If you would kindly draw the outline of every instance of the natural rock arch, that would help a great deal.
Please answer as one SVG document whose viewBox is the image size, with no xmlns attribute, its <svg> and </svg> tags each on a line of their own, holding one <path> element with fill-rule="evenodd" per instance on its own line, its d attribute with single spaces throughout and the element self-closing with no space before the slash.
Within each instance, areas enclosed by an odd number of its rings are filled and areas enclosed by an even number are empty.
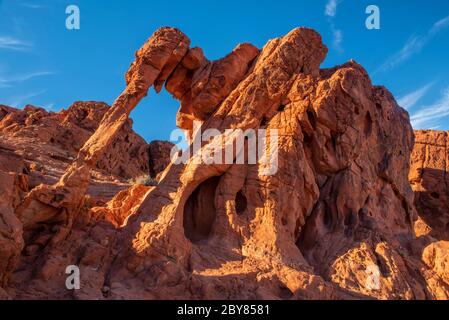
<svg viewBox="0 0 449 320">
<path fill-rule="evenodd" d="M 189 49 L 189 39 L 175 28 L 162 28 L 156 32 L 138 52 L 127 76 L 127 87 L 104 117 L 97 132 L 89 139 L 70 168 L 56 185 L 36 187 L 17 210 L 19 218 L 28 217 L 30 223 L 38 210 L 54 210 L 65 222 L 42 257 L 43 264 L 39 277 L 58 280 L 58 273 L 66 261 L 60 258 L 60 252 L 67 248 L 67 256 L 77 260 L 89 285 L 74 293 L 76 298 L 103 298 L 102 288 L 108 287 L 112 298 L 134 297 L 137 291 L 142 298 L 237 298 L 362 298 L 367 297 L 413 299 L 449 297 L 444 282 L 409 254 L 402 254 L 414 243 L 412 225 L 416 214 L 413 204 L 413 194 L 408 183 L 409 155 L 413 145 L 413 134 L 407 113 L 399 107 L 386 88 L 373 86 L 365 70 L 353 61 L 331 69 L 319 69 L 327 51 L 318 33 L 306 28 L 294 29 L 285 36 L 269 41 L 261 51 L 248 44 L 239 45 L 228 57 L 209 63 L 198 48 Z M 118 217 L 120 228 L 99 221 L 88 228 L 81 222 L 77 233 L 71 232 L 80 212 L 89 171 L 137 104 L 153 84 L 158 92 L 165 83 L 168 91 L 182 102 L 176 121 L 180 128 L 190 130 L 194 118 L 204 121 L 203 126 L 221 131 L 229 128 L 256 129 L 262 126 L 280 130 L 278 171 L 272 176 L 259 175 L 259 165 L 185 163 L 171 166 L 162 174 L 159 185 L 133 199 L 132 214 Z M 364 286 L 367 267 L 378 264 L 382 266 L 381 289 L 373 292 Z M 202 221 L 201 210 L 193 209 L 204 185 L 208 185 L 213 177 L 221 177 L 208 186 L 207 209 L 213 213 Z M 31 281 L 23 281 L 25 286 L 39 286 Z M 246 205 L 242 205 L 241 189 L 246 199 Z M 427 271 L 415 275 L 419 268 Z"/>
</svg>

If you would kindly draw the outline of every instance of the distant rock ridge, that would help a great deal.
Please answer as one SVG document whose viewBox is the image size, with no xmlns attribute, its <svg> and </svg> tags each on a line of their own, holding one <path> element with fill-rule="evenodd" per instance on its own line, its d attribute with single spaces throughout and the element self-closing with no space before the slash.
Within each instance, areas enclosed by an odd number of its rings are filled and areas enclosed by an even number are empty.
<svg viewBox="0 0 449 320">
<path fill-rule="evenodd" d="M 449 133 L 445 131 L 427 130 L 417 130 L 415 133 L 415 145 L 412 154 L 411 167 L 409 178 L 412 187 L 415 193 L 415 204 L 420 214 L 420 218 L 416 225 L 416 231 L 418 235 L 429 234 L 434 236 L 439 239 L 449 240 Z"/>
</svg>

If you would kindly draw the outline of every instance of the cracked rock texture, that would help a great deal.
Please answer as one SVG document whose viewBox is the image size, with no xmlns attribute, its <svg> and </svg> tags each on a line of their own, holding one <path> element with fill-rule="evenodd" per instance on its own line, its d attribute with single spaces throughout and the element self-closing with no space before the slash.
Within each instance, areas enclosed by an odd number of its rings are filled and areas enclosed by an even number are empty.
<svg viewBox="0 0 449 320">
<path fill-rule="evenodd" d="M 319 69 L 327 51 L 319 34 L 308 28 L 296 28 L 283 37 L 270 40 L 261 50 L 249 44 L 241 44 L 223 59 L 209 62 L 200 48 L 189 48 L 190 40 L 177 29 L 165 27 L 156 31 L 139 50 L 126 76 L 127 87 L 103 116 L 94 114 L 85 121 L 72 120 L 73 124 L 89 132 L 60 176 L 39 186 L 30 186 L 28 174 L 11 166 L 1 167 L 1 217 L 0 284 L 2 297 L 17 299 L 422 299 L 449 299 L 447 225 L 447 193 L 447 134 L 428 131 L 414 135 L 407 112 L 400 107 L 386 88 L 373 85 L 366 71 L 354 61 L 329 69 Z M 176 122 L 193 142 L 200 133 L 194 132 L 193 121 L 202 121 L 202 130 L 215 129 L 219 134 L 200 143 L 201 149 L 184 163 L 169 163 L 167 154 L 172 146 L 159 141 L 150 145 L 145 161 L 147 167 L 140 166 L 123 143 L 136 146 L 135 139 L 125 139 L 124 132 L 130 133 L 129 115 L 152 85 L 158 93 L 164 87 L 181 102 Z M 210 164 L 196 160 L 213 150 L 219 155 L 229 145 L 238 154 L 247 152 L 250 141 L 233 146 L 238 137 L 227 129 L 277 129 L 278 141 L 265 145 L 265 153 L 277 154 L 275 170 L 265 162 L 251 163 Z M 135 185 L 114 194 L 106 204 L 93 201 L 88 191 L 93 175 L 99 169 L 123 176 L 149 170 L 159 183 L 151 186 Z M 78 265 L 81 273 L 81 289 L 66 290 L 66 266 Z M 3 156 L 17 159 L 17 165 L 26 167 L 26 159 L 8 149 Z M 115 172 L 122 159 L 137 164 Z M 10 108 L 2 107 L 0 115 L 13 113 Z"/>
<path fill-rule="evenodd" d="M 41 184 L 53 184 L 59 180 L 84 144 L 97 128 L 103 116 L 110 107 L 104 103 L 96 102 L 76 102 L 67 109 L 56 113 L 29 105 L 22 110 L 0 105 L 0 218 L 0 286 L 4 284 L 20 259 L 20 251 L 39 248 L 32 245 L 24 249 L 24 237 L 27 233 L 27 219 L 18 219 L 16 210 L 23 201 L 27 193 Z M 148 144 L 132 130 L 132 120 L 128 119 L 119 136 L 108 148 L 106 154 L 91 172 L 85 202 L 90 206 L 106 203 L 122 190 L 126 193 L 130 185 L 127 180 L 152 173 L 159 174 L 169 161 L 169 143 L 162 143 L 162 147 L 155 148 L 158 142 Z M 40 212 L 36 218 L 45 220 L 47 212 Z M 39 222 L 30 229 L 49 227 Z"/>
<path fill-rule="evenodd" d="M 420 213 L 420 220 L 416 223 L 417 235 L 430 234 L 440 239 L 449 240 L 449 138 L 449 132 L 429 130 L 420 130 L 415 132 L 416 137 L 412 157 L 411 168 L 409 178 L 410 182 L 415 193 L 415 204 Z"/>
</svg>

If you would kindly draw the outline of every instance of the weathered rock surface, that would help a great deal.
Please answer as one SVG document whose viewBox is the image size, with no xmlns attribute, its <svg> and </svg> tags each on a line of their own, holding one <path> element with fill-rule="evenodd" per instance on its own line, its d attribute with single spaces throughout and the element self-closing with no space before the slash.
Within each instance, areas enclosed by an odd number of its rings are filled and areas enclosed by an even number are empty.
<svg viewBox="0 0 449 320">
<path fill-rule="evenodd" d="M 152 141 L 149 145 L 149 165 L 150 175 L 153 179 L 157 177 L 170 165 L 170 155 L 171 151 L 174 146 L 171 142 L 163 141 L 159 141 L 155 140 L 157 141 Z"/>
<path fill-rule="evenodd" d="M 413 244 L 414 253 L 421 258 L 424 263 L 430 270 L 423 273 L 430 284 L 438 283 L 440 285 L 431 285 L 436 295 L 447 299 L 448 295 L 445 289 L 449 284 L 448 274 L 449 244 L 449 185 L 448 166 L 449 162 L 448 133 L 443 131 L 429 130 L 416 130 L 415 135 L 415 143 L 411 158 L 411 166 L 409 176 L 410 183 L 415 194 L 415 205 L 420 218 L 415 222 L 415 232 L 418 237 Z"/>
<path fill-rule="evenodd" d="M 166 87 L 168 91 L 181 101 L 181 106 L 177 116 L 177 123 L 178 127 L 191 131 L 193 128 L 193 120 L 205 121 L 213 113 L 218 106 L 235 88 L 248 72 L 252 62 L 259 53 L 259 50 L 251 44 L 240 44 L 228 55 L 222 59 L 211 62 L 206 59 L 200 48 L 194 48 L 189 51 L 174 71 L 172 75 L 167 82 Z"/>
<path fill-rule="evenodd" d="M 19 260 L 24 243 L 22 230 L 26 220 L 20 221 L 14 211 L 23 201 L 26 194 L 32 189 L 42 184 L 53 184 L 59 180 L 84 144 L 97 128 L 104 115 L 110 107 L 104 103 L 94 102 L 76 102 L 66 110 L 57 113 L 49 112 L 37 107 L 27 106 L 22 110 L 0 105 L 0 211 L 2 219 L 0 225 L 0 287 L 4 282 Z M 110 146 L 91 173 L 87 192 L 91 206 L 108 201 L 120 191 L 125 190 L 130 186 L 128 179 L 150 174 L 150 172 L 159 173 L 168 164 L 170 151 L 163 142 L 159 148 L 154 147 L 157 143 L 149 145 L 132 130 L 132 121 L 128 120 L 122 129 L 120 134 Z M 150 146 L 152 150 L 150 164 Z"/>
<path fill-rule="evenodd" d="M 11 172 L 7 173 L 0 170 L 0 257 L 0 288 L 6 285 L 20 258 L 20 255 L 24 245 L 24 241 L 22 235 L 22 224 L 14 213 L 14 211 L 22 199 L 24 192 L 28 191 L 27 180 L 24 175 Z"/>
<path fill-rule="evenodd" d="M 28 161 L 28 166 L 37 167 L 45 167 L 50 170 L 52 166 L 47 164 L 53 160 L 57 168 L 65 171 L 67 165 L 73 161 L 85 143 L 98 127 L 103 116 L 110 108 L 107 104 L 98 102 L 76 102 L 66 110 L 57 113 L 44 111 L 44 109 L 31 106 L 27 106 L 22 110 L 12 108 L 0 105 L 0 133 L 2 137 L 1 147 L 11 150 Z M 149 169 L 148 147 L 145 141 L 132 130 L 132 120 L 129 119 L 116 140 L 108 146 L 105 156 L 96 164 L 96 168 L 120 178 L 127 179 L 148 173 Z M 54 183 L 59 177 L 53 174 L 53 181 L 42 180 L 46 183 Z"/>
<path fill-rule="evenodd" d="M 114 142 L 119 139 L 123 129 L 129 121 L 129 114 L 147 93 L 149 88 L 154 84 L 163 83 L 186 53 L 189 45 L 189 39 L 179 31 L 173 28 L 166 27 L 158 30 L 153 35 L 136 54 L 136 58 L 126 75 L 127 87 L 106 112 L 94 134 L 90 136 L 78 153 L 76 158 L 67 169 L 58 182 L 52 185 L 41 185 L 30 192 L 17 210 L 18 216 L 27 220 L 28 224 L 33 224 L 37 222 L 34 218 L 43 212 L 47 212 L 45 219 L 53 219 L 58 217 L 60 223 L 64 225 L 63 230 L 59 232 L 61 239 L 66 236 L 84 204 L 85 198 L 84 196 L 88 189 L 90 177 L 90 172 L 105 156 L 111 145 L 114 146 Z"/>
<path fill-rule="evenodd" d="M 420 220 L 416 223 L 417 235 L 429 234 L 434 236 L 439 239 L 449 240 L 449 138 L 449 132 L 429 130 L 420 130 L 415 132 L 415 145 L 412 155 L 409 179 L 415 195 L 415 204 L 417 209 L 420 214 Z"/>
<path fill-rule="evenodd" d="M 210 63 L 199 48 L 189 49 L 189 39 L 175 28 L 160 28 L 140 49 L 126 76 L 127 87 L 105 114 L 94 134 L 88 139 L 62 177 L 54 185 L 40 186 L 23 196 L 7 197 L 9 212 L 16 216 L 8 224 L 10 229 L 19 221 L 27 232 L 5 240 L 10 249 L 5 255 L 16 264 L 3 266 L 5 291 L 13 298 L 112 299 L 334 299 L 357 298 L 398 299 L 448 299 L 447 262 L 447 243 L 430 236 L 415 238 L 414 225 L 418 217 L 408 176 L 414 137 L 407 113 L 397 105 L 390 93 L 383 87 L 373 86 L 366 71 L 354 61 L 329 69 L 318 68 L 328 52 L 318 33 L 306 28 L 295 29 L 283 37 L 271 40 L 260 50 L 248 44 L 240 45 L 223 59 Z M 157 187 L 134 186 L 119 193 L 105 205 L 90 204 L 85 196 L 91 171 L 121 133 L 132 110 L 153 84 L 158 92 L 164 87 L 182 102 L 177 118 L 178 126 L 186 131 L 194 144 L 199 133 L 192 130 L 194 119 L 203 122 L 202 129 L 214 129 L 217 135 L 200 143 L 200 151 L 181 163 L 172 163 L 159 175 Z M 272 162 L 208 163 L 212 151 L 215 157 L 231 146 L 233 157 L 248 150 L 252 141 L 250 135 L 237 145 L 238 132 L 226 129 L 270 129 L 271 136 L 262 150 Z M 74 263 L 81 269 L 81 289 L 72 291 L 65 288 L 65 268 Z M 150 162 L 154 169 L 153 176 L 164 167 L 166 160 L 156 163 L 151 157 L 170 147 L 157 142 L 150 149 Z M 16 190 L 9 182 L 5 188 Z"/>
</svg>

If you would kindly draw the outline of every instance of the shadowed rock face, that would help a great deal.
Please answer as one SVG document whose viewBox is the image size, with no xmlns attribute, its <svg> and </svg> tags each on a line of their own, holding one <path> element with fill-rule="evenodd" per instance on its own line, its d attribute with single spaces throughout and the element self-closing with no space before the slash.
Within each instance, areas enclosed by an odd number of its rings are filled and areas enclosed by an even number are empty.
<svg viewBox="0 0 449 320">
<path fill-rule="evenodd" d="M 409 175 L 409 179 L 415 195 L 415 202 L 416 208 L 419 214 L 419 218 L 415 223 L 415 232 L 418 237 L 413 244 L 413 250 L 422 257 L 422 260 L 431 271 L 426 274 L 434 274 L 446 284 L 446 289 L 449 282 L 449 184 L 449 164 L 448 133 L 443 131 L 427 130 L 417 130 L 415 133 L 415 145 L 411 157 L 411 166 Z M 440 287 L 439 291 L 444 291 Z"/>
<path fill-rule="evenodd" d="M 316 31 L 305 28 L 295 29 L 283 37 L 271 40 L 260 50 L 248 44 L 240 45 L 224 58 L 213 62 L 208 61 L 199 47 L 190 49 L 188 38 L 175 28 L 162 28 L 155 33 L 136 54 L 136 58 L 126 76 L 127 87 L 103 117 L 96 131 L 87 141 L 61 179 L 54 185 L 35 188 L 16 202 L 9 195 L 7 212 L 17 218 L 10 224 L 16 226 L 15 238 L 26 248 L 19 257 L 20 249 L 0 271 L 4 276 L 3 286 L 9 296 L 16 298 L 116 299 L 123 298 L 158 299 L 322 299 L 362 298 L 399 299 L 448 299 L 449 293 L 445 256 L 447 246 L 429 238 L 415 239 L 413 227 L 417 217 L 413 193 L 407 178 L 414 137 L 407 113 L 399 107 L 387 89 L 372 85 L 366 71 L 354 61 L 331 69 L 319 69 L 327 51 Z M 90 170 L 102 159 L 113 140 L 119 137 L 131 111 L 153 84 L 157 92 L 164 86 L 182 103 L 176 121 L 194 139 L 193 120 L 202 121 L 202 129 L 217 129 L 220 135 L 201 144 L 201 152 L 212 148 L 220 152 L 235 143 L 236 136 L 225 129 L 275 129 L 278 133 L 276 170 L 270 175 L 264 174 L 267 164 L 207 164 L 197 160 L 200 154 L 194 154 L 186 163 L 169 165 L 160 175 L 158 186 L 135 186 L 119 193 L 105 206 L 84 206 Z M 65 288 L 65 267 L 76 263 L 81 269 L 81 290 L 70 291 Z M 21 237 L 20 228 L 25 222 L 34 232 Z M 235 147 L 236 154 L 247 149 L 248 141 L 241 148 Z M 47 219 L 37 217 L 45 211 Z"/>
<path fill-rule="evenodd" d="M 411 168 L 409 178 L 412 187 L 415 194 L 415 205 L 420 214 L 420 219 L 416 224 L 416 231 L 418 235 L 429 234 L 441 239 L 449 240 L 449 177 L 448 173 L 449 169 L 449 140 L 448 133 L 443 131 L 425 130 L 415 131 L 416 140 L 412 155 Z"/>
<path fill-rule="evenodd" d="M 170 163 L 170 155 L 171 151 L 174 146 L 171 142 L 163 141 L 152 141 L 149 145 L 149 161 L 150 177 L 155 178 L 161 174 Z"/>
<path fill-rule="evenodd" d="M 415 231 L 418 238 L 414 249 L 421 255 L 423 260 L 427 267 L 447 284 L 449 279 L 449 186 L 448 163 L 449 165 L 448 133 L 443 131 L 427 130 L 419 130 L 415 131 L 416 141 L 413 150 L 409 177 L 411 185 L 415 194 L 415 202 L 416 208 L 419 214 L 419 218 L 415 225 Z"/>
</svg>

